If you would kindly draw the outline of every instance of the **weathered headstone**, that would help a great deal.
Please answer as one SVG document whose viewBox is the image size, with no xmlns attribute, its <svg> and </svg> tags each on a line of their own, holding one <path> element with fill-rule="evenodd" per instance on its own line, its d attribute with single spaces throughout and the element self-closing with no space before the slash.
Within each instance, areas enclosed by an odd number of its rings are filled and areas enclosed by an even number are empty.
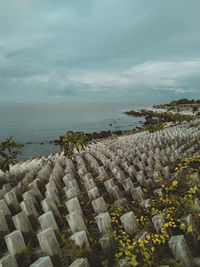
<svg viewBox="0 0 200 267">
<path fill-rule="evenodd" d="M 52 211 L 53 215 L 54 215 L 57 222 L 57 223 L 61 224 L 63 220 L 61 215 L 53 199 L 51 198 L 47 198 L 42 201 L 41 202 L 42 207 L 44 211 L 45 212 Z"/>
<path fill-rule="evenodd" d="M 108 212 L 104 212 L 106 213 L 101 213 L 97 216 L 95 217 L 96 223 L 97 221 L 98 228 L 101 234 L 105 235 L 107 233 L 111 231 L 112 231 L 111 220 L 110 216 Z"/>
<path fill-rule="evenodd" d="M 71 264 L 70 265 L 69 267 L 90 267 L 90 265 L 87 259 L 85 258 L 81 258 L 76 260 Z"/>
<path fill-rule="evenodd" d="M 9 233 L 9 229 L 7 224 L 5 216 L 1 210 L 0 211 L 0 238 L 3 238 L 1 237 Z"/>
<path fill-rule="evenodd" d="M 12 232 L 4 237 L 8 251 L 12 254 L 16 254 L 21 252 L 25 247 L 26 246 L 21 232 L 20 230 L 16 230 Z"/>
<path fill-rule="evenodd" d="M 101 213 L 109 211 L 107 209 L 107 207 L 105 201 L 103 197 L 100 197 L 92 201 L 92 205 L 94 210 L 96 214 L 100 214 Z"/>
<path fill-rule="evenodd" d="M 19 213 L 16 215 L 12 217 L 14 224 L 17 230 L 21 230 L 21 231 L 25 237 L 29 237 L 33 232 L 33 228 L 32 227 L 29 219 L 26 213 L 24 211 L 20 213 Z"/>
<path fill-rule="evenodd" d="M 109 192 L 110 197 L 114 199 L 115 200 L 122 199 L 123 195 L 122 197 L 122 194 L 117 185 L 116 185 L 110 189 Z"/>
<path fill-rule="evenodd" d="M 37 180 L 38 179 L 35 180 L 29 184 L 29 188 L 32 190 L 35 197 L 38 201 L 41 201 L 42 200 L 42 196 L 41 192 L 38 187 Z"/>
<path fill-rule="evenodd" d="M 92 188 L 92 189 L 88 191 L 88 197 L 91 199 L 89 200 L 94 200 L 100 197 L 100 195 L 99 191 L 97 187 L 96 187 Z"/>
<path fill-rule="evenodd" d="M 0 202 L 0 209 L 2 212 L 4 216 L 11 216 L 11 213 L 4 199 L 1 199 Z"/>
<path fill-rule="evenodd" d="M 53 267 L 53 264 L 50 257 L 48 256 L 43 256 L 45 257 L 41 257 L 36 261 L 29 266 L 31 267 Z"/>
<path fill-rule="evenodd" d="M 138 223 L 133 212 L 131 211 L 127 213 L 126 213 L 120 217 L 120 219 L 125 230 L 129 235 L 133 235 L 134 234 L 138 231 L 139 231 L 140 228 Z"/>
<path fill-rule="evenodd" d="M 45 254 L 52 257 L 61 255 L 60 254 L 60 250 L 59 245 L 54 232 L 52 228 L 50 227 L 38 233 L 37 236 L 41 249 Z"/>
<path fill-rule="evenodd" d="M 79 211 L 76 210 L 70 213 L 66 216 L 68 223 L 73 234 L 74 233 L 80 231 L 86 231 L 86 233 L 88 233 L 87 229 L 81 214 Z"/>
<path fill-rule="evenodd" d="M 63 191 L 65 191 L 66 198 L 67 197 L 69 199 L 73 198 L 78 196 L 78 192 L 76 188 L 74 187 L 72 187 L 68 189 L 65 187 L 64 189 L 67 189 Z"/>
<path fill-rule="evenodd" d="M 19 267 L 15 258 L 14 254 L 10 254 L 3 256 L 0 260 L 0 267 Z"/>
<path fill-rule="evenodd" d="M 83 217 L 84 219 L 84 217 L 79 201 L 77 197 L 71 199 L 67 201 L 66 200 L 66 205 L 69 213 L 70 213 L 76 210 L 80 212 L 80 213 Z"/>
<path fill-rule="evenodd" d="M 90 246 L 87 235 L 85 231 L 79 231 L 81 232 L 77 232 L 73 234 L 70 238 L 70 240 L 71 240 L 77 245 L 81 247 L 87 247 L 89 248 Z"/>
<path fill-rule="evenodd" d="M 183 235 L 179 235 L 175 236 L 172 236 L 169 241 L 168 244 L 171 251 L 175 259 L 175 260 L 180 261 L 183 267 L 188 267 L 193 266 L 192 263 L 192 256 L 187 244 L 185 240 Z"/>
<path fill-rule="evenodd" d="M 139 202 L 143 200 L 144 200 L 144 194 L 141 187 L 139 186 L 135 188 L 131 191 L 131 194 L 134 200 L 139 201 Z"/>
<path fill-rule="evenodd" d="M 29 199 L 31 199 L 35 206 L 36 204 L 37 206 L 37 202 L 34 195 L 32 190 L 28 190 L 30 191 L 26 191 L 22 196 L 24 200 Z"/>
<path fill-rule="evenodd" d="M 163 213 L 155 215 L 152 217 L 152 221 L 156 230 L 157 233 L 161 233 L 160 232 L 165 222 L 165 214 Z"/>
<path fill-rule="evenodd" d="M 19 211 L 20 209 L 19 201 L 18 200 L 15 192 L 13 191 L 15 190 L 10 190 L 12 191 L 7 192 L 4 197 L 6 203 L 9 207 L 10 208 L 14 210 L 15 211 Z"/>
<path fill-rule="evenodd" d="M 107 234 L 106 234 L 99 240 L 103 251 L 104 255 L 108 257 L 111 255 L 112 251 L 112 247 L 109 235 Z"/>
<path fill-rule="evenodd" d="M 49 212 L 46 212 L 40 216 L 38 218 L 40 224 L 42 228 L 42 230 L 44 230 L 50 227 L 53 229 L 57 237 L 58 236 L 60 235 L 60 232 L 57 224 L 53 215 L 52 211 L 47 211 Z"/>
<path fill-rule="evenodd" d="M 21 206 L 22 211 L 25 211 L 28 217 L 29 216 L 31 219 L 32 217 L 36 219 L 37 218 L 39 214 L 35 207 L 35 206 L 32 200 L 31 199 L 27 199 L 25 200 L 20 203 L 20 208 Z"/>
</svg>

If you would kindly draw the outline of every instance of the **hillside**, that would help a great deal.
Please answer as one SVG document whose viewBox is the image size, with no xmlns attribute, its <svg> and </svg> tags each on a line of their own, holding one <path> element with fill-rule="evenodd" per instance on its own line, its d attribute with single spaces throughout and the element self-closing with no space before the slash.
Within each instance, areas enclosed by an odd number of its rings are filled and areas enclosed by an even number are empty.
<svg viewBox="0 0 200 267">
<path fill-rule="evenodd" d="M 119 137 L 115 137 L 91 144 L 83 151 L 75 154 L 74 160 L 68 159 L 61 153 L 53 154 L 19 163 L 11 167 L 10 171 L 5 174 L 0 174 L 1 187 L 0 192 L 0 219 L 1 245 L 0 266 L 29 266 L 33 267 L 68 266 L 124 266 L 199 266 L 200 262 L 200 182 L 200 123 L 195 120 L 191 122 L 169 123 L 164 130 L 153 133 L 143 132 Z"/>
</svg>

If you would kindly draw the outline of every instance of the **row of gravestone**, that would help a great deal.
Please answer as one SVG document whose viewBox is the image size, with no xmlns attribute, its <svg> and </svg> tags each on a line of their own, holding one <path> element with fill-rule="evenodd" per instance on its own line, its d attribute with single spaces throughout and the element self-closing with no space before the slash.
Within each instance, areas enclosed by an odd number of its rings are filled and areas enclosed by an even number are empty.
<svg viewBox="0 0 200 267">
<path fill-rule="evenodd" d="M 41 211 L 38 211 L 38 202 L 42 200 L 42 205 L 43 209 L 49 209 L 50 206 L 57 208 L 53 200 L 51 201 L 44 199 L 41 192 L 38 187 L 37 180 L 39 183 L 41 178 L 44 183 L 44 179 L 48 179 L 51 172 L 51 164 L 48 163 L 41 168 L 37 175 L 36 179 L 32 181 L 35 176 L 29 175 L 27 178 L 27 174 L 23 180 L 19 182 L 17 186 L 9 191 L 4 195 L 4 199 L 0 199 L 1 215 L 1 229 L 4 222 L 4 229 L 1 233 L 4 237 L 5 241 L 9 254 L 1 259 L 1 266 L 7 266 L 9 259 L 13 261 L 13 254 L 19 253 L 25 246 L 25 241 L 29 240 L 30 236 L 35 234 L 37 226 L 39 220 L 42 228 L 44 228 L 44 221 L 40 215 Z M 38 234 L 38 240 L 42 242 L 45 238 L 40 238 L 41 235 L 46 235 L 42 232 Z M 50 218 L 54 218 L 50 210 L 50 215 L 47 213 Z M 21 193 L 24 201 L 18 202 L 21 198 Z M 22 191 L 27 189 L 27 185 L 29 190 L 23 193 L 23 195 Z M 15 228 L 18 229 L 10 232 L 14 227 Z M 44 247 L 43 242 L 39 246 Z M 48 261 L 50 260 L 45 258 L 44 261 Z M 14 226 L 13 228 L 12 223 Z"/>
<path fill-rule="evenodd" d="M 157 170 L 162 171 L 163 176 L 164 176 L 168 177 L 170 173 L 168 168 L 166 164 L 173 162 L 178 158 L 180 154 L 189 155 L 198 151 L 199 145 L 198 141 L 197 143 L 198 137 L 198 132 L 196 132 L 195 135 L 195 139 L 188 140 L 187 145 L 186 144 L 180 145 L 182 146 L 178 148 L 180 149 L 175 149 L 174 145 L 172 143 L 172 147 L 169 148 L 169 146 L 161 151 L 160 152 L 158 148 L 157 151 L 149 150 L 149 154 L 147 153 L 142 153 L 141 155 L 140 151 L 133 159 L 132 153 L 129 159 L 127 154 L 125 155 L 125 159 L 121 156 L 121 163 L 127 173 L 128 169 L 128 166 L 131 165 L 130 169 L 135 173 L 135 171 L 133 167 L 138 169 L 141 170 L 149 172 L 149 169 Z M 97 150 L 94 149 L 92 152 L 95 156 L 99 157 L 99 160 L 105 165 L 111 168 L 112 170 L 114 164 L 116 163 L 117 164 L 120 160 L 115 158 L 119 157 L 120 156 L 116 155 L 113 161 L 113 164 L 109 161 L 111 161 L 111 159 L 107 159 L 105 155 L 108 154 L 108 148 L 106 147 L 100 146 L 101 152 L 97 147 Z M 130 144 L 129 146 L 129 150 L 131 150 Z M 178 135 L 177 138 L 179 138 Z M 193 146 L 190 145 L 193 144 Z M 105 152 L 105 154 L 102 153 Z M 123 163 L 124 160 L 124 165 Z"/>
<path fill-rule="evenodd" d="M 94 210 L 97 214 L 96 219 L 99 230 L 103 236 L 100 244 L 105 244 L 108 237 L 106 236 L 107 232 L 111 229 L 110 217 L 106 207 L 104 199 L 100 197 L 97 186 L 95 186 L 94 180 L 91 174 L 88 173 L 86 166 L 83 159 L 79 155 L 79 159 L 76 159 L 78 168 L 77 170 L 82 181 L 88 193 L 89 198 L 92 200 L 92 205 Z M 72 233 L 76 236 L 76 240 L 80 240 L 76 242 L 79 242 L 86 237 L 87 229 L 84 224 L 84 221 L 81 214 L 80 209 L 76 208 L 80 205 L 76 197 L 77 195 L 72 197 L 71 202 L 68 203 L 69 210 L 68 220 L 69 226 L 72 220 L 71 227 Z M 48 204 L 50 203 L 50 199 L 54 198 L 54 204 L 59 202 L 59 190 L 63 186 L 60 183 L 60 177 L 62 174 L 62 170 L 57 163 L 56 171 L 52 173 L 50 179 L 47 178 L 48 182 L 46 185 L 46 190 L 45 194 L 47 198 L 43 200 L 48 210 L 49 208 Z M 66 176 L 68 175 L 67 180 L 63 178 L 63 181 L 66 187 L 65 192 L 66 192 L 72 188 L 74 191 L 78 192 L 80 189 L 76 180 L 72 173 L 76 172 L 73 162 L 67 159 Z M 110 170 L 113 171 L 113 176 L 117 176 L 116 181 L 123 182 L 125 192 L 129 190 L 134 191 L 133 183 L 130 178 L 124 177 L 123 171 L 117 168 L 116 169 L 110 164 Z M 84 157 L 90 162 L 90 166 L 93 166 L 92 171 L 98 175 L 104 172 L 107 167 L 103 168 L 98 165 L 97 161 L 93 155 L 88 155 L 88 154 Z M 114 182 L 109 181 L 110 185 L 113 185 L 108 189 L 108 193 L 111 198 L 121 200 L 123 199 L 120 190 Z M 53 214 L 46 211 L 47 214 L 43 214 L 43 221 L 53 221 L 53 217 L 55 216 L 56 205 L 54 205 Z M 42 231 L 48 230 L 48 237 L 52 231 L 58 234 L 58 228 L 54 223 L 54 229 L 49 230 L 47 229 Z M 144 177 L 141 172 L 136 179 L 142 182 Z M 82 221 L 82 226 L 75 227 L 76 223 Z M 137 188 L 141 196 L 143 192 L 140 186 Z M 63 157 L 60 161 L 61 165 L 65 164 Z M 31 198 L 30 197 L 30 191 L 26 194 L 27 199 Z M 37 189 L 35 189 L 36 196 L 39 197 Z M 70 181 L 69 175 L 71 171 L 72 177 Z M 45 248 L 46 243 L 40 246 Z M 45 218 L 51 218 L 51 219 L 45 220 Z M 57 213 L 58 218 L 60 213 Z M 58 176 L 59 170 L 60 169 L 60 173 Z M 137 192 L 136 189 L 134 196 Z M 145 203 L 145 199 L 142 199 Z M 77 214 L 77 209 L 79 211 Z M 83 228 L 84 230 L 80 229 Z"/>
<path fill-rule="evenodd" d="M 102 235 L 103 235 L 100 241 L 103 250 L 106 255 L 109 255 L 111 248 L 108 232 L 112 229 L 110 217 L 106 207 L 105 202 L 103 198 L 98 198 L 94 201 L 91 202 L 96 213 L 100 212 L 96 218 L 99 229 Z M 187 264 L 193 264 L 191 253 L 185 241 L 184 236 L 172 236 L 169 242 L 169 246 L 173 254 L 176 259 L 182 262 L 183 266 L 190 266 Z M 141 230 L 136 220 L 133 211 L 124 214 L 120 219 L 125 230 L 128 234 L 132 235 L 136 233 Z M 164 223 L 164 217 L 162 213 L 161 215 L 157 215 L 152 218 L 157 233 L 160 233 L 161 227 Z M 73 198 L 75 199 L 70 200 L 68 204 L 69 206 L 68 211 L 71 205 L 72 207 L 74 202 L 74 208 L 80 211 L 80 214 L 82 214 L 77 198 Z M 115 187 L 114 183 L 112 178 L 104 183 L 106 188 L 109 193 L 111 188 Z M 185 223 L 186 226 L 191 224 L 191 214 L 182 219 L 181 217 L 181 222 Z M 139 233 L 139 236 L 144 238 L 149 233 Z M 196 228 L 192 225 L 194 230 Z M 178 249 L 178 254 L 176 253 Z M 122 263 L 125 264 L 125 262 Z"/>
<path fill-rule="evenodd" d="M 38 188 L 36 198 L 30 190 L 25 192 L 23 195 L 24 201 L 20 203 L 20 207 L 26 210 L 11 217 L 16 227 L 21 229 L 16 230 L 5 236 L 5 241 L 10 254 L 0 260 L 3 267 L 9 259 L 13 261 L 13 254 L 19 253 L 25 245 L 24 237 L 31 235 L 34 230 L 29 219 L 31 215 L 32 221 L 35 221 L 35 226 L 38 220 L 42 229 L 37 235 L 37 236 L 42 252 L 50 256 L 53 261 L 58 263 L 60 252 L 57 240 L 60 235 L 58 225 L 55 218 L 61 223 L 62 218 L 56 206 L 60 200 L 59 191 L 63 187 L 60 181 L 60 179 L 63 173 L 62 168 L 60 168 L 59 164 L 55 164 L 51 174 L 43 171 L 39 172 L 38 176 L 43 178 L 44 183 L 44 177 L 50 176 L 45 186 L 46 190 L 45 193 L 46 199 L 41 200 L 41 193 Z M 86 234 L 87 230 L 84 223 L 74 203 L 79 203 L 77 198 L 73 198 L 70 203 L 66 203 L 69 210 L 69 214 L 67 217 L 68 222 L 71 227 L 71 232 L 74 233 L 71 237 L 72 240 L 79 245 L 86 241 L 89 245 Z M 75 184 L 78 191 L 77 183 L 66 180 L 67 176 L 69 179 L 70 170 L 69 172 L 70 166 L 66 170 L 66 174 L 63 178 L 63 182 L 71 189 Z M 47 257 L 42 257 L 32 265 L 35 266 L 45 266 L 50 259 Z M 41 201 L 41 205 L 45 213 L 39 216 L 36 208 L 37 200 Z M 81 259 L 72 264 L 74 266 L 78 266 L 84 263 L 89 266 L 86 259 Z M 12 204 L 16 212 L 19 208 L 19 203 L 16 196 L 15 197 L 16 203 L 13 202 L 13 196 L 12 199 Z M 19 243 L 15 251 L 16 244 L 16 240 L 19 240 Z M 73 165 L 68 159 L 69 166 Z M 6 205 L 5 200 L 1 201 Z M 76 231 L 84 229 L 85 231 Z M 79 224 L 76 226 L 76 221 Z M 74 211 L 74 204 L 76 209 Z M 40 178 L 35 179 L 39 180 Z"/>
<path fill-rule="evenodd" d="M 185 241 L 184 236 L 174 236 L 172 237 L 171 237 L 169 242 L 169 246 L 172 252 L 172 253 L 176 259 L 182 262 L 183 266 L 195 265 L 186 242 Z M 197 133 L 195 129 L 193 129 L 193 133 L 190 137 L 188 134 L 187 142 L 188 142 L 187 146 L 182 145 L 182 150 L 185 150 L 184 156 L 185 155 L 186 156 L 191 154 L 187 153 L 191 151 L 194 152 L 198 151 L 199 147 L 198 139 L 199 132 L 198 131 Z M 103 158 L 105 163 L 107 159 L 105 155 L 109 155 L 107 146 L 104 150 L 104 147 L 100 146 L 102 155 L 103 150 L 107 152 L 103 155 L 103 156 L 96 153 L 96 148 L 92 149 L 92 154 L 96 156 L 101 160 Z M 111 188 L 115 187 L 113 180 L 114 179 L 111 179 L 105 182 L 107 186 L 105 186 L 108 192 Z M 133 185 L 130 179 L 128 178 L 127 182 L 132 189 Z M 193 141 L 194 147 L 193 145 L 194 149 L 192 150 L 190 149 L 186 150 L 191 144 Z M 144 201 L 144 204 L 148 203 L 148 198 L 147 200 L 143 200 L 142 202 Z M 167 169 L 166 168 L 167 176 L 169 176 L 169 170 Z M 110 164 L 110 168 L 112 171 L 113 166 L 114 165 Z M 156 223 L 157 219 L 156 217 L 152 220 Z M 191 215 L 187 215 L 186 218 L 191 218 Z M 137 177 L 137 174 L 134 170 L 133 172 L 136 176 Z M 191 221 L 189 221 L 188 225 L 191 225 Z M 140 172 L 139 177 L 143 176 Z M 156 191 L 158 192 L 154 192 L 157 193 L 162 193 L 157 190 Z M 158 175 L 156 173 L 155 178 L 156 179 Z M 195 258 L 196 262 L 200 260 Z M 127 166 L 123 165 L 121 166 L 125 167 L 124 170 Z M 179 153 L 181 152 L 180 150 Z M 199 205 L 198 208 L 200 207 Z"/>
<path fill-rule="evenodd" d="M 176 259 L 181 261 L 183 265 L 184 266 L 188 266 L 192 264 L 193 264 L 192 258 L 186 242 L 185 241 L 184 236 L 172 236 L 169 242 L 169 246 L 171 249 L 172 253 Z M 124 215 L 125 219 L 124 222 L 128 223 L 127 224 L 123 225 L 126 231 L 130 234 L 131 232 L 129 229 L 133 228 L 132 233 L 137 231 L 134 227 L 137 223 L 135 219 L 129 219 L 129 217 L 134 218 L 132 212 L 129 213 Z M 161 222 L 163 218 L 160 218 L 160 214 L 158 217 L 157 215 L 152 218 L 154 225 L 158 233 L 160 230 L 160 222 Z M 115 187 L 113 180 L 112 178 L 104 183 L 107 190 L 109 192 L 111 188 Z M 109 252 L 109 247 L 108 236 L 105 236 L 100 240 L 106 244 L 105 251 Z M 190 219 L 189 221 L 188 219 L 188 223 L 186 218 L 181 218 L 181 221 L 184 222 L 186 226 L 192 224 Z M 141 205 L 144 204 L 147 208 L 149 200 L 148 199 L 141 201 Z M 132 182 L 128 179 L 131 189 L 133 186 Z M 191 214 L 187 216 L 184 217 L 191 218 Z M 176 252 L 178 247 L 180 247 L 180 250 L 178 249 L 178 253 Z M 193 228 L 195 229 L 194 225 Z"/>
</svg>

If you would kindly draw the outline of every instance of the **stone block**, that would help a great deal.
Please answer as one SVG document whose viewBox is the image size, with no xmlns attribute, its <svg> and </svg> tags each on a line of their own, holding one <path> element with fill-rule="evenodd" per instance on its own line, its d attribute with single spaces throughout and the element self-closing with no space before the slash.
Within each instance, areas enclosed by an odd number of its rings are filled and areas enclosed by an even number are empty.
<svg viewBox="0 0 200 267">
<path fill-rule="evenodd" d="M 16 230 L 12 232 L 4 237 L 7 248 L 9 252 L 9 253 L 14 254 L 20 253 L 25 246 L 26 246 L 21 232 L 20 230 Z"/>
<path fill-rule="evenodd" d="M 68 267 L 90 267 L 89 263 L 87 259 L 88 258 L 81 258 L 76 260 Z"/>
<path fill-rule="evenodd" d="M 29 199 L 31 199 L 35 206 L 36 204 L 37 206 L 37 202 L 32 190 L 28 190 L 30 191 L 25 192 L 22 196 L 24 200 Z"/>
<path fill-rule="evenodd" d="M 60 254 L 60 250 L 58 242 L 55 234 L 52 228 L 50 227 L 38 233 L 37 236 L 42 252 L 49 256 L 59 256 Z"/>
<path fill-rule="evenodd" d="M 81 247 L 85 247 L 89 248 L 90 246 L 89 241 L 87 235 L 85 231 L 79 231 L 81 232 L 77 232 L 73 234 L 70 238 L 70 240 L 71 240 L 77 245 Z"/>
<path fill-rule="evenodd" d="M 88 233 L 88 231 L 86 227 L 85 223 L 80 212 L 76 210 L 70 213 L 66 216 L 67 218 L 68 223 L 73 234 L 74 233 L 80 231 L 86 231 L 84 232 Z"/>
<path fill-rule="evenodd" d="M 115 184 L 113 180 L 114 179 L 110 179 L 104 182 L 105 189 L 106 187 L 107 192 L 109 192 L 109 190 L 115 186 Z"/>
<path fill-rule="evenodd" d="M 123 197 L 122 194 L 117 185 L 116 185 L 110 189 L 109 192 L 110 197 L 114 199 L 115 200 L 123 199 L 121 198 Z"/>
<path fill-rule="evenodd" d="M 14 224 L 17 230 L 21 230 L 23 234 L 28 235 L 32 234 L 33 233 L 33 229 L 31 225 L 30 221 L 26 213 L 24 211 L 12 217 Z"/>
<path fill-rule="evenodd" d="M 69 213 L 70 213 L 76 210 L 80 212 L 80 213 L 83 217 L 84 218 L 83 214 L 79 201 L 77 197 L 71 199 L 67 201 L 66 200 L 66 205 Z"/>
<path fill-rule="evenodd" d="M 175 259 L 175 260 L 180 261 L 183 267 L 188 267 L 193 266 L 192 261 L 192 256 L 187 244 L 183 235 L 179 235 L 175 236 L 172 236 L 168 242 L 169 247 Z"/>
<path fill-rule="evenodd" d="M 47 198 L 42 201 L 41 202 L 42 207 L 44 212 L 52 211 L 53 214 L 57 222 L 57 223 L 62 224 L 63 220 L 61 215 L 53 199 L 51 198 Z"/>
<path fill-rule="evenodd" d="M 141 186 L 144 186 L 146 183 L 146 179 L 144 175 L 143 171 L 140 171 L 136 173 L 136 178 L 138 182 Z"/>
<path fill-rule="evenodd" d="M 1 210 L 0 211 L 0 237 L 4 236 L 4 235 L 9 233 L 9 229 L 7 224 L 5 216 Z"/>
<path fill-rule="evenodd" d="M 123 180 L 122 185 L 123 187 L 126 192 L 131 192 L 134 188 L 133 182 L 132 182 L 130 178 L 126 178 L 128 179 Z"/>
<path fill-rule="evenodd" d="M 92 205 L 95 212 L 97 214 L 103 213 L 108 211 L 107 208 L 105 201 L 103 197 L 100 197 L 92 201 Z"/>
<path fill-rule="evenodd" d="M 42 199 L 42 194 L 39 188 L 37 183 L 37 179 L 35 180 L 29 184 L 30 191 L 31 189 L 35 197 L 38 201 L 41 201 Z"/>
<path fill-rule="evenodd" d="M 66 199 L 71 199 L 78 196 L 78 192 L 76 188 L 74 187 L 72 187 L 68 189 L 67 188 L 66 186 L 64 189 L 63 187 L 66 197 L 68 198 Z"/>
<path fill-rule="evenodd" d="M 98 241 L 100 241 L 101 247 L 105 256 L 109 257 L 111 255 L 112 251 L 112 247 L 109 235 L 107 234 L 106 234 Z"/>
<path fill-rule="evenodd" d="M 140 202 L 144 200 L 144 194 L 141 187 L 139 186 L 135 188 L 131 191 L 131 194 L 133 198 L 135 201 L 139 201 Z"/>
<path fill-rule="evenodd" d="M 125 230 L 129 235 L 133 236 L 133 234 L 134 234 L 140 230 L 140 228 L 138 222 L 136 220 L 134 213 L 131 211 L 121 216 L 120 219 Z"/>
<path fill-rule="evenodd" d="M 155 215 L 152 217 L 152 221 L 156 230 L 157 233 L 161 233 L 160 232 L 165 222 L 165 214 L 163 213 Z"/>
<path fill-rule="evenodd" d="M 19 267 L 16 260 L 14 255 L 13 254 L 9 254 L 4 256 L 0 259 L 0 267 Z"/>
<path fill-rule="evenodd" d="M 19 211 L 20 209 L 19 201 L 18 200 L 15 192 L 13 191 L 15 190 L 10 190 L 12 191 L 7 192 L 4 197 L 5 201 L 9 208 L 10 208 L 15 211 Z"/>
<path fill-rule="evenodd" d="M 92 188 L 92 189 L 88 191 L 88 196 L 90 200 L 94 200 L 100 197 L 100 195 L 99 191 L 97 187 L 96 187 Z"/>
<path fill-rule="evenodd" d="M 53 267 L 53 264 L 50 257 L 48 256 L 43 256 L 45 257 L 41 257 L 36 261 L 29 266 L 31 267 Z"/>
<path fill-rule="evenodd" d="M 45 213 L 38 217 L 38 220 L 41 226 L 42 230 L 44 230 L 50 227 L 53 229 L 57 237 L 58 235 L 59 237 L 60 232 L 57 224 L 53 215 L 52 211 L 47 211 L 49 212 L 45 212 Z"/>
<path fill-rule="evenodd" d="M 95 217 L 96 223 L 97 221 L 98 228 L 101 234 L 104 235 L 109 232 L 112 231 L 111 219 L 109 213 L 107 212 L 103 213 L 101 213 L 97 216 Z"/>
<path fill-rule="evenodd" d="M 34 216 L 32 217 L 37 218 L 39 214 L 35 207 L 35 206 L 32 200 L 31 199 L 27 199 L 23 201 L 20 204 L 20 206 L 23 212 L 24 211 L 27 215 L 28 216 L 32 216 L 30 217 Z"/>
</svg>

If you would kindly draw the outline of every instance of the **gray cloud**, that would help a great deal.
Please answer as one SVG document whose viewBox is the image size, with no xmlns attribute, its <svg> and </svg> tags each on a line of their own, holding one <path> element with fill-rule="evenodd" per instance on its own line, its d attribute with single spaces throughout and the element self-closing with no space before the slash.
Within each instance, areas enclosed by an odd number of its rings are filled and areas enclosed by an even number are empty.
<svg viewBox="0 0 200 267">
<path fill-rule="evenodd" d="M 23 101 L 68 101 L 80 99 L 85 100 L 128 100 L 132 97 L 137 100 L 143 100 L 144 95 L 159 100 L 182 96 L 199 97 L 199 86 L 200 82 L 199 63 L 200 31 L 199 33 L 200 19 L 199 14 L 200 2 L 196 0 L 189 1 L 185 0 L 154 0 L 150 1 L 140 0 L 87 0 L 83 1 L 73 0 L 48 1 L 30 0 L 8 0 L 0 3 L 0 101 L 16 102 Z"/>
</svg>

